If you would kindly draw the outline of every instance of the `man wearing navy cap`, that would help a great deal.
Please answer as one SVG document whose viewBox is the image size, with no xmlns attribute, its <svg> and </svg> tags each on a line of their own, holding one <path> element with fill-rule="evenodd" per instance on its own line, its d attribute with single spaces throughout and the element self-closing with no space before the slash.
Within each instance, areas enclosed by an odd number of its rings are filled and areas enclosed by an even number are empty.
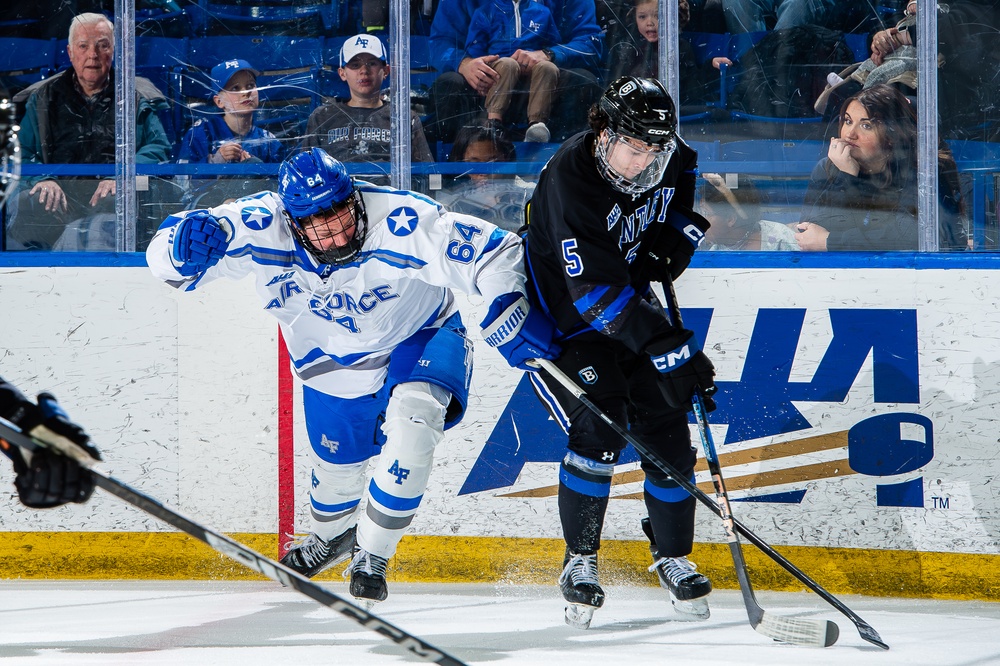
<svg viewBox="0 0 1000 666">
<path fill-rule="evenodd" d="M 320 147 L 341 162 L 370 162 L 383 163 L 379 168 L 381 175 L 364 174 L 364 178 L 378 184 L 388 184 L 388 163 L 390 159 L 390 107 L 382 92 L 382 86 L 389 73 L 387 53 L 381 40 L 374 35 L 358 34 L 346 40 L 341 50 L 339 76 L 347 85 L 351 96 L 347 100 L 333 99 L 311 113 L 302 147 Z M 433 160 L 419 118 L 411 110 L 411 155 L 413 161 L 427 162 Z"/>
</svg>

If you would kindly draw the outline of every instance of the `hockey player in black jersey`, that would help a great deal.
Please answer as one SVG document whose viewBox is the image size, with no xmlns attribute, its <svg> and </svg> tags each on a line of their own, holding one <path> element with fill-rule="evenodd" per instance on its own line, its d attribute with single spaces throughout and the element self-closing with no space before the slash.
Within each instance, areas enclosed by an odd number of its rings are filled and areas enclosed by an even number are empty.
<svg viewBox="0 0 1000 666">
<path fill-rule="evenodd" d="M 693 212 L 697 155 L 677 134 L 675 105 L 659 81 L 626 77 L 614 81 L 590 112 L 590 129 L 567 140 L 543 170 L 528 210 L 526 265 L 531 297 L 555 320 L 563 353 L 555 363 L 564 373 L 578 381 L 595 404 L 670 461 L 678 470 L 693 477 L 696 454 L 691 444 L 687 415 L 696 386 L 701 389 L 707 409 L 714 409 L 714 368 L 689 330 L 673 323 L 649 285 L 674 279 L 685 269 L 709 225 L 705 219 Z M 560 586 L 567 603 L 566 622 L 582 628 L 588 627 L 593 613 L 605 600 L 597 576 L 597 557 L 614 468 L 625 443 L 613 430 L 544 373 L 532 373 L 533 386 L 544 404 L 568 434 L 568 452 L 560 467 L 558 503 L 566 550 Z M 711 582 L 686 559 L 693 546 L 695 501 L 652 462 L 643 459 L 644 496 L 648 517 L 642 527 L 650 538 L 655 570 L 676 611 L 687 618 L 707 619 Z"/>
</svg>

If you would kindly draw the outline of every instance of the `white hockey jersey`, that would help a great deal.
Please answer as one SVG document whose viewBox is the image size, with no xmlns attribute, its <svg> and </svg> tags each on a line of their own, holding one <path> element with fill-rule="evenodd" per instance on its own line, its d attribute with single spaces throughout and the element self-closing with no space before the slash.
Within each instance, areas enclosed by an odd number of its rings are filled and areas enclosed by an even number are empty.
<svg viewBox="0 0 1000 666">
<path fill-rule="evenodd" d="M 433 200 L 411 192 L 359 183 L 368 216 L 368 233 L 362 253 L 354 262 L 341 266 L 321 265 L 298 243 L 283 218 L 286 214 L 278 194 L 265 192 L 210 209 L 212 215 L 231 224 L 233 233 L 224 258 L 201 274 L 185 277 L 176 270 L 172 250 L 175 227 L 189 211 L 167 217 L 147 249 L 147 262 L 153 274 L 178 289 L 193 290 L 221 277 L 240 278 L 253 273 L 262 307 L 278 319 L 296 374 L 308 387 L 347 399 L 376 392 L 384 382 L 392 349 L 419 330 L 439 326 L 457 310 L 451 288 L 486 298 L 486 303 L 509 292 L 524 293 L 523 248 L 520 238 L 476 217 L 448 212 Z"/>
</svg>

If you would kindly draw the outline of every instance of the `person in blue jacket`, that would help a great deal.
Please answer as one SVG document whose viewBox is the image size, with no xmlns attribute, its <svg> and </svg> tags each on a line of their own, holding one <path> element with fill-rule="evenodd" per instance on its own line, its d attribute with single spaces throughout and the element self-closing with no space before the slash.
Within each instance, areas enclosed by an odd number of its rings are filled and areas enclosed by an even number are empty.
<svg viewBox="0 0 1000 666">
<path fill-rule="evenodd" d="M 560 36 L 551 11 L 544 5 L 533 0 L 492 0 L 477 10 L 472 17 L 466 47 L 467 56 L 473 58 L 494 54 L 500 57 L 490 65 L 499 75 L 487 93 L 485 103 L 488 121 L 502 125 L 516 87 L 522 80 L 529 80 L 526 141 L 549 142 L 550 132 L 546 124 L 550 114 L 559 71 L 554 62 L 547 60 L 529 61 L 525 67 L 517 60 L 523 54 L 534 51 L 541 51 L 558 43 Z"/>
<path fill-rule="evenodd" d="M 178 163 L 280 163 L 285 157 L 285 148 L 273 133 L 254 124 L 254 113 L 260 104 L 256 78 L 260 74 L 247 60 L 231 59 L 220 63 L 211 70 L 210 78 L 215 91 L 213 101 L 219 112 L 209 114 L 195 121 L 183 138 L 178 153 Z M 210 197 L 208 201 L 198 201 L 198 205 L 216 205 L 267 188 L 271 183 L 242 178 L 220 180 L 192 188 L 194 197 Z"/>
<path fill-rule="evenodd" d="M 431 26 L 430 42 L 433 64 L 441 74 L 431 88 L 431 108 L 433 117 L 424 125 L 429 141 L 451 142 L 460 127 L 480 124 L 485 115 L 484 99 L 500 76 L 492 66 L 500 57 L 494 53 L 473 57 L 466 50 L 473 13 L 494 0 L 441 0 Z M 601 65 L 602 41 L 593 0 L 540 0 L 549 9 L 560 34 L 559 42 L 548 47 L 529 49 L 519 49 L 515 58 L 522 68 L 529 69 L 544 61 L 554 63 L 559 71 L 555 100 L 549 128 L 558 141 L 586 127 L 586 111 L 603 92 L 597 78 Z"/>
</svg>

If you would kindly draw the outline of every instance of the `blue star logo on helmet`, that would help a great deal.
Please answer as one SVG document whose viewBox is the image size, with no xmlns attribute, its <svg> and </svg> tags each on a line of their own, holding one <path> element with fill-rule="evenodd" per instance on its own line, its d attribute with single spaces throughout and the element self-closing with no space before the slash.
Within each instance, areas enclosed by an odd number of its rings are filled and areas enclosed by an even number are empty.
<svg viewBox="0 0 1000 666">
<path fill-rule="evenodd" d="M 395 209 L 387 217 L 389 229 L 392 234 L 400 237 L 408 235 L 413 232 L 416 227 L 419 220 L 418 216 L 415 210 L 406 206 Z"/>
<path fill-rule="evenodd" d="M 273 216 L 267 209 L 261 206 L 247 206 L 242 209 L 241 214 L 242 220 L 245 226 L 251 229 L 258 230 L 266 229 L 273 222 Z"/>
</svg>

